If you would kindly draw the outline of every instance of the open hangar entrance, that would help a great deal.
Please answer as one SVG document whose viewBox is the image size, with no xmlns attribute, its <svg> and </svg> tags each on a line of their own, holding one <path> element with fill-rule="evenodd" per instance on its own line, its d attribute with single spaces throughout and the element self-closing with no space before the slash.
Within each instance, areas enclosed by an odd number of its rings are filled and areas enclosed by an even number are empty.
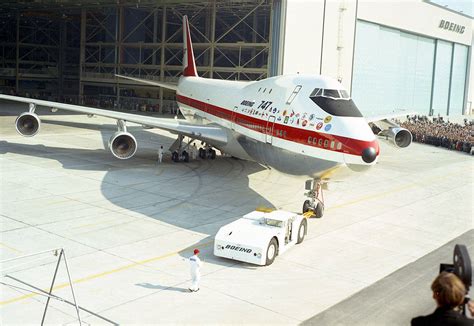
<svg viewBox="0 0 474 326">
<path fill-rule="evenodd" d="M 221 79 L 244 80 L 257 80 L 270 76 L 276 63 L 272 61 L 272 53 L 278 52 L 278 43 L 280 32 L 281 0 L 245 1 L 222 1 L 218 0 L 198 1 L 115 0 L 111 1 L 55 1 L 43 0 L 33 2 L 9 1 L 0 3 L 1 42 L 0 47 L 0 92 L 42 98 L 49 100 L 89 105 L 112 109 L 135 110 L 163 113 L 175 111 L 174 93 L 154 87 L 149 87 L 116 78 L 114 74 L 119 74 L 159 81 L 176 82 L 182 70 L 182 16 L 188 15 L 199 76 Z"/>
</svg>

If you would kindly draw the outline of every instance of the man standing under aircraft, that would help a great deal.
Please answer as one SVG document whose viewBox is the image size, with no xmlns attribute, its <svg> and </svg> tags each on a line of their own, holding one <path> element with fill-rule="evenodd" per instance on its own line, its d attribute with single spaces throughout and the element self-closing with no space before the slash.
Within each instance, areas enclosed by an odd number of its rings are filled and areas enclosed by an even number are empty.
<svg viewBox="0 0 474 326">
<path fill-rule="evenodd" d="M 199 291 L 199 283 L 201 276 L 200 269 L 202 265 L 202 263 L 198 256 L 200 252 L 199 249 L 194 249 L 194 255 L 192 256 L 188 259 L 190 263 L 190 270 L 192 279 L 192 283 L 190 289 L 189 287 L 190 292 L 195 292 Z"/>
<path fill-rule="evenodd" d="M 158 151 L 158 163 L 162 163 L 163 153 L 163 146 L 161 145 Z"/>
</svg>

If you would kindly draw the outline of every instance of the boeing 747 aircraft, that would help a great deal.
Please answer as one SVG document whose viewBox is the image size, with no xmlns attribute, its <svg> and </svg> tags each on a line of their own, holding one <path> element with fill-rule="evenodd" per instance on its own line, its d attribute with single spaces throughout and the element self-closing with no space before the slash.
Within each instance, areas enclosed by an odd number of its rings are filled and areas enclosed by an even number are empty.
<svg viewBox="0 0 474 326">
<path fill-rule="evenodd" d="M 184 45 L 183 72 L 177 85 L 125 76 L 117 76 L 142 83 L 175 90 L 177 102 L 185 120 L 158 118 L 48 101 L 5 95 L 0 95 L 0 99 L 29 103 L 29 112 L 22 113 L 16 120 L 16 129 L 22 136 L 33 136 L 40 130 L 40 118 L 34 113 L 37 105 L 112 118 L 117 120 L 118 131 L 110 138 L 109 145 L 112 154 L 119 159 L 130 159 L 137 151 L 137 142 L 134 136 L 127 131 L 126 123 L 130 122 L 163 129 L 177 134 L 176 151 L 173 151 L 173 160 L 188 159 L 182 143 L 185 136 L 205 142 L 207 151 L 201 150 L 200 156 L 215 157 L 214 147 L 237 158 L 254 161 L 287 174 L 312 177 L 311 183 L 307 183 L 309 199 L 304 202 L 303 211 L 313 211 L 317 217 L 323 216 L 324 204 L 321 194 L 322 177 L 330 170 L 345 166 L 355 171 L 363 170 L 375 164 L 379 153 L 379 144 L 368 123 L 375 123 L 385 137 L 398 147 L 407 147 L 412 141 L 411 133 L 388 120 L 389 116 L 368 119 L 364 118 L 346 91 L 337 80 L 319 75 L 289 75 L 272 77 L 263 80 L 247 82 L 206 79 L 198 76 L 193 51 L 188 20 L 184 15 L 183 20 Z"/>
</svg>

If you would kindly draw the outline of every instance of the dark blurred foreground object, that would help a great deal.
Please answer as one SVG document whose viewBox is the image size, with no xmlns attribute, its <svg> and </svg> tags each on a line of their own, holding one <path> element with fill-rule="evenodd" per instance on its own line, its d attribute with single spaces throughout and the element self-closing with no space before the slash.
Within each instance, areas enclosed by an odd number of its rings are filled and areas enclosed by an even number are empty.
<svg viewBox="0 0 474 326">
<path fill-rule="evenodd" d="M 411 322 L 412 326 L 428 325 L 435 326 L 439 325 L 448 326 L 455 326 L 474 325 L 474 319 L 470 319 L 466 317 L 466 306 L 469 301 L 467 294 L 472 283 L 472 272 L 471 261 L 467 249 L 464 245 L 456 244 L 453 256 L 453 264 L 440 264 L 440 273 L 433 282 L 431 286 L 433 293 L 433 298 L 437 304 L 436 310 L 430 315 L 413 318 Z"/>
</svg>

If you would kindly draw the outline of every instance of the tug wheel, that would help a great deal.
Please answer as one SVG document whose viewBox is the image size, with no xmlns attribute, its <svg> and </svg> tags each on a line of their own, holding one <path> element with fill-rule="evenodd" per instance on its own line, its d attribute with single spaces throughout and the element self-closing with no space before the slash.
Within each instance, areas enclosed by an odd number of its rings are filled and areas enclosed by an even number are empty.
<svg viewBox="0 0 474 326">
<path fill-rule="evenodd" d="M 298 233 L 297 244 L 302 243 L 306 234 L 307 226 L 307 222 L 306 218 L 304 218 L 301 223 L 299 227 Z"/>
<path fill-rule="evenodd" d="M 276 239 L 274 238 L 273 237 L 268 246 L 266 254 L 266 263 L 265 265 L 267 266 L 272 264 L 278 252 L 278 244 Z"/>
</svg>

